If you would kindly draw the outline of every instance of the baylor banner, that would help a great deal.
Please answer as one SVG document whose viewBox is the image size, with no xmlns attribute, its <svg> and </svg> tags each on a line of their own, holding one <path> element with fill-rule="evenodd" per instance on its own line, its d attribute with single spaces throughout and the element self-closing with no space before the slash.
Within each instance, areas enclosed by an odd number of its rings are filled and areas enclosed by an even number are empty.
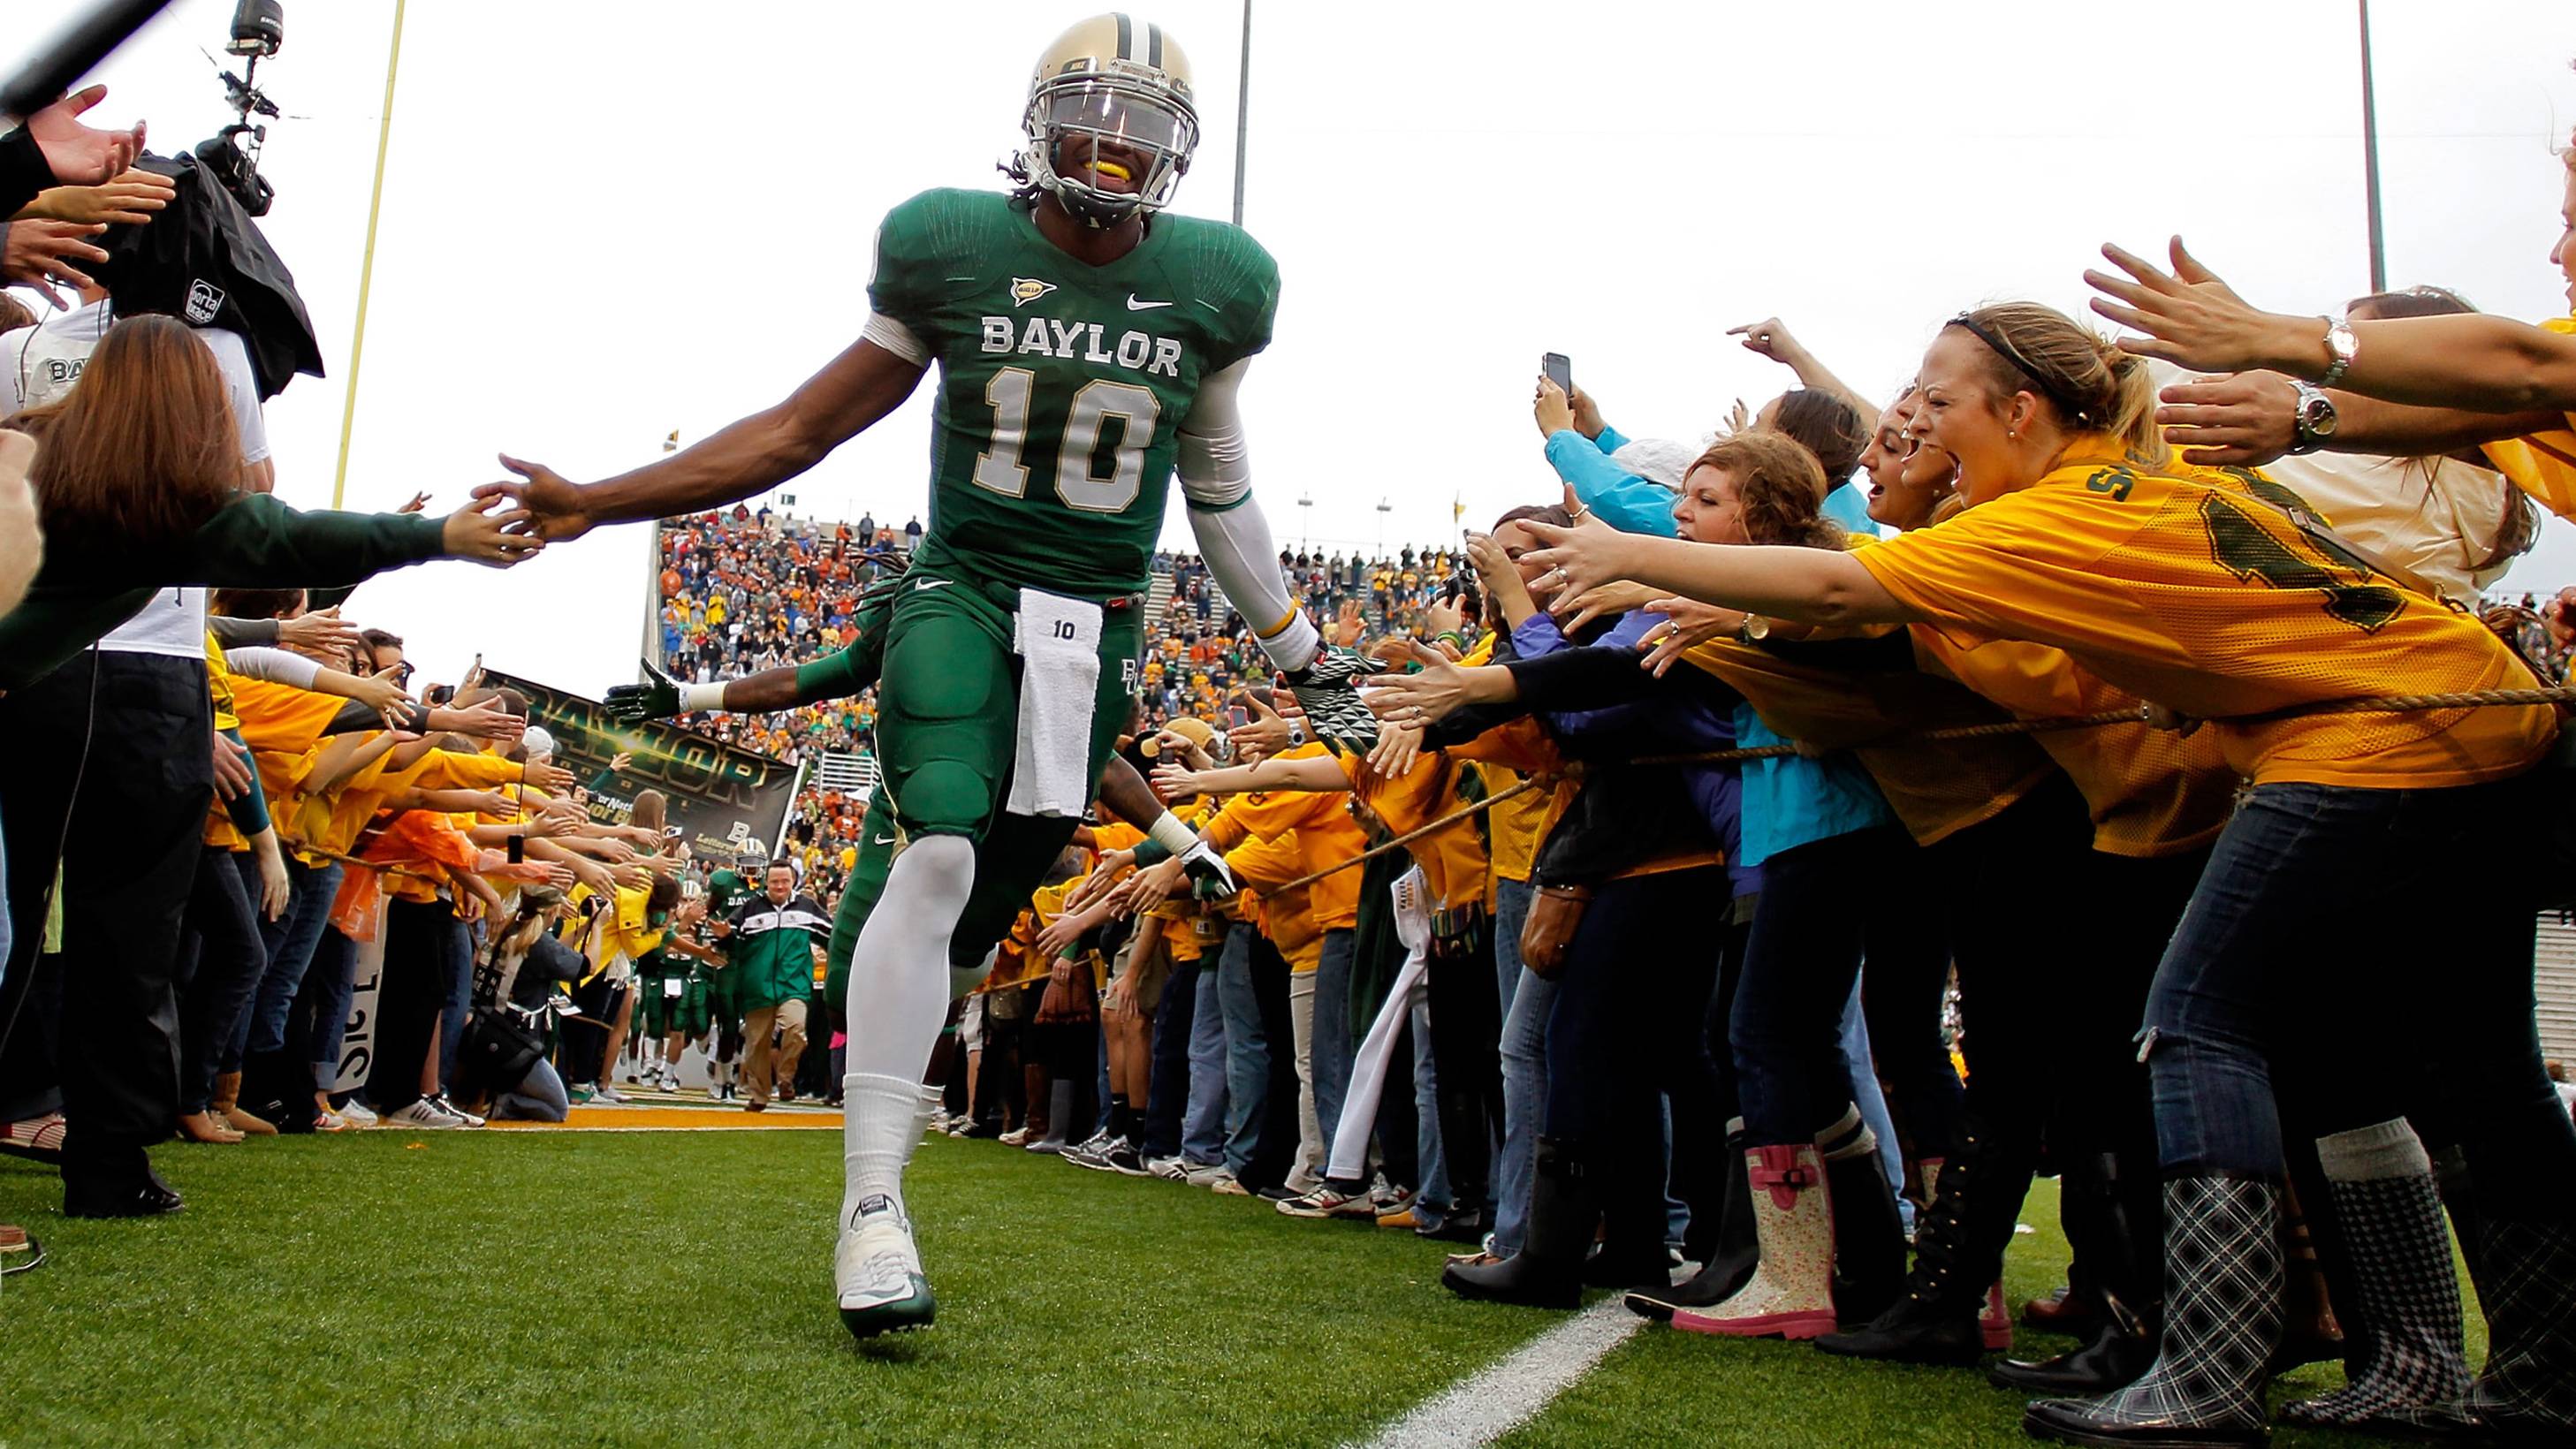
<svg viewBox="0 0 2576 1449">
<path fill-rule="evenodd" d="M 555 764 L 572 772 L 595 820 L 625 824 L 636 791 L 658 788 L 668 796 L 668 821 L 701 862 L 726 863 L 744 853 L 767 857 L 776 849 L 794 798 L 800 772 L 796 767 L 657 721 L 628 726 L 609 717 L 600 703 L 500 671 L 486 671 L 485 684 L 518 691 L 530 701 L 530 723 L 547 729 L 557 744 Z M 611 768 L 620 753 L 631 756 L 623 772 Z"/>
</svg>

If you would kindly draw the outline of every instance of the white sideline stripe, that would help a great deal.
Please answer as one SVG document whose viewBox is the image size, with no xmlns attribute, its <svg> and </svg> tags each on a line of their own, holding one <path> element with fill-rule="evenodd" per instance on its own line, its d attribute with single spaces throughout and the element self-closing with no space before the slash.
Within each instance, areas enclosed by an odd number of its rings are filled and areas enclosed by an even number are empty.
<svg viewBox="0 0 2576 1449">
<path fill-rule="evenodd" d="M 1615 1295 L 1549 1330 L 1518 1350 L 1422 1404 L 1367 1442 L 1364 1449 L 1465 1449 L 1491 1443 L 1538 1415 L 1555 1397 L 1585 1376 L 1609 1353 L 1641 1328 L 1644 1320 L 1625 1308 L 1622 1298 Z"/>
</svg>

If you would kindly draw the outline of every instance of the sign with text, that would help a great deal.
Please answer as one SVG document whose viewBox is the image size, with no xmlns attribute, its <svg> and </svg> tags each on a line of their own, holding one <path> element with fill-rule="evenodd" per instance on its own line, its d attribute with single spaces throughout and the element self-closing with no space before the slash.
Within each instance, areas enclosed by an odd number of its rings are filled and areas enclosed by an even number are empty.
<svg viewBox="0 0 2576 1449">
<path fill-rule="evenodd" d="M 486 684 L 517 691 L 529 700 L 530 722 L 547 730 L 557 743 L 555 764 L 572 772 L 595 821 L 624 825 L 638 790 L 657 789 L 667 796 L 666 824 L 678 828 L 694 859 L 722 864 L 746 853 L 767 857 L 773 852 L 798 786 L 799 768 L 659 721 L 627 726 L 608 715 L 600 702 L 498 671 L 486 671 Z"/>
</svg>

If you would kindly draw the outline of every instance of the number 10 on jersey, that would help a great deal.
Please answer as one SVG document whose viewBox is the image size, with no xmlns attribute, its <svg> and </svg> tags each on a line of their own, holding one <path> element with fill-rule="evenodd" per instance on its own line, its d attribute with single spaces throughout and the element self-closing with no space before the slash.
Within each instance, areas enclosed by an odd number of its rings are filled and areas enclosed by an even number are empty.
<svg viewBox="0 0 2576 1449">
<path fill-rule="evenodd" d="M 1061 427 L 1061 443 L 1055 463 L 1055 490 L 1066 506 L 1085 511 L 1119 513 L 1135 500 L 1141 488 L 1144 455 L 1152 443 L 1159 417 L 1160 399 L 1147 387 L 1095 378 L 1076 391 Z M 986 399 L 994 413 L 990 450 L 978 453 L 972 476 L 977 485 L 1016 499 L 1027 496 L 1030 469 L 1021 461 L 1036 392 L 1036 375 L 1029 369 L 1005 366 L 986 384 Z M 1106 422 L 1114 417 L 1120 425 L 1119 439 L 1107 477 L 1095 473 L 1095 458 Z"/>
</svg>

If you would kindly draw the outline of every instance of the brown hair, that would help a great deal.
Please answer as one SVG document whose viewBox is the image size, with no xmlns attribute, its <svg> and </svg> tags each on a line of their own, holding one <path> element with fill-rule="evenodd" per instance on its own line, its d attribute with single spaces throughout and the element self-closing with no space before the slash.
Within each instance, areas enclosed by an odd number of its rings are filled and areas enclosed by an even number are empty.
<svg viewBox="0 0 2576 1449">
<path fill-rule="evenodd" d="M 2443 287 L 2421 285 L 2403 290 L 2377 292 L 2354 298 L 2347 305 L 2347 312 L 2356 316 L 2368 312 L 2373 318 L 2389 319 L 2474 314 L 2478 309 L 2459 294 Z M 2498 567 L 2530 550 L 2539 539 L 2540 521 L 2534 501 L 2519 488 L 2505 487 L 2503 515 L 2488 554 L 2470 567 L 2473 573 Z M 2426 493 L 2419 507 L 2428 509 L 2436 499 L 2432 486 L 2445 464 L 2458 459 L 2437 456 L 2403 459 L 2402 471 L 2423 481 Z M 2485 468 L 2483 461 L 2470 461 L 2463 465 Z"/>
<path fill-rule="evenodd" d="M 223 617 L 239 619 L 283 619 L 293 614 L 306 600 L 306 590 L 300 587 L 269 589 L 239 588 L 217 588 L 209 597 L 209 611 Z"/>
<path fill-rule="evenodd" d="M 1827 493 L 1850 480 L 1869 441 L 1868 422 L 1845 398 L 1819 389 L 1803 388 L 1784 393 L 1778 400 L 1772 427 L 1806 448 L 1819 461 Z"/>
<path fill-rule="evenodd" d="M 1532 520 L 1552 526 L 1569 527 L 1575 521 L 1561 503 L 1541 505 L 1521 505 L 1508 510 L 1498 518 L 1495 528 L 1517 521 Z"/>
<path fill-rule="evenodd" d="M 1819 512 L 1826 492 L 1823 470 L 1810 450 L 1781 434 L 1750 430 L 1714 444 L 1695 460 L 1690 471 L 1709 468 L 1730 476 L 1748 537 L 1755 543 L 1841 550 L 1846 544 L 1843 528 Z"/>
<path fill-rule="evenodd" d="M 633 800 L 628 817 L 628 824 L 659 830 L 667 824 L 666 813 L 667 798 L 663 792 L 649 788 L 638 791 Z"/>
<path fill-rule="evenodd" d="M 2030 391 L 2068 428 L 2107 433 L 2152 464 L 2161 464 L 2169 454 L 2153 418 L 2157 394 L 2143 358 L 2124 351 L 2058 311 L 2034 302 L 1992 304 L 1963 314 L 1948 325 L 1967 331 L 1986 346 L 1990 384 L 2001 399 Z"/>
<path fill-rule="evenodd" d="M 36 325 L 36 318 L 28 308 L 14 297 L 4 292 L 0 292 L 0 332 L 9 332 Z"/>
<path fill-rule="evenodd" d="M 196 530 L 237 495 L 244 476 L 239 441 L 224 381 L 211 353 L 187 326 L 171 317 L 148 315 L 122 319 L 108 330 L 84 367 L 80 383 L 60 401 L 22 413 L 12 425 L 37 437 L 43 446 L 31 473 L 48 539 L 60 549 L 159 549 Z"/>
</svg>

